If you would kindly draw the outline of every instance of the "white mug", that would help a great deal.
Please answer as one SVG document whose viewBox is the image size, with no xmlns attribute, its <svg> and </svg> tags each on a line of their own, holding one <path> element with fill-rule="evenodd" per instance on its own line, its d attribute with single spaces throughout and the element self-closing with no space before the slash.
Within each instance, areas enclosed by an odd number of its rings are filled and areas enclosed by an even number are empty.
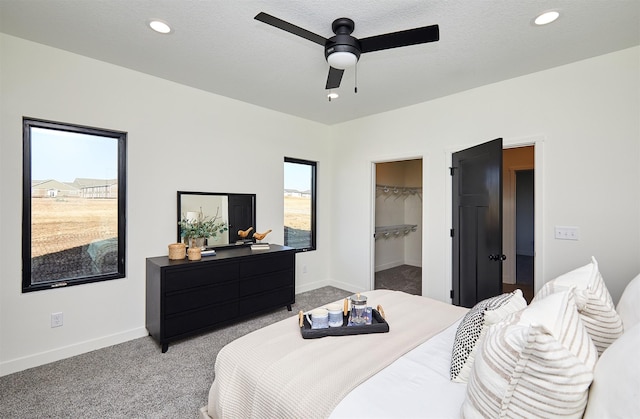
<svg viewBox="0 0 640 419">
<path fill-rule="evenodd" d="M 333 303 L 329 304 L 325 307 L 328 312 L 328 323 L 329 327 L 339 327 L 343 326 L 343 307 L 339 304 Z"/>
<path fill-rule="evenodd" d="M 327 309 L 323 308 L 318 308 L 310 311 L 311 319 L 308 312 L 305 315 L 312 329 L 320 329 L 329 327 L 328 323 L 329 313 Z"/>
</svg>

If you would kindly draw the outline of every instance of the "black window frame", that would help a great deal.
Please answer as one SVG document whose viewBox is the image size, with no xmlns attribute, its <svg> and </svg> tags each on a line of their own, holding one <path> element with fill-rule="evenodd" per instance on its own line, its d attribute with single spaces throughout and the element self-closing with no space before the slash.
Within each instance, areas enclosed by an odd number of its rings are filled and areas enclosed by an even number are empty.
<svg viewBox="0 0 640 419">
<path fill-rule="evenodd" d="M 317 162 L 298 158 L 284 157 L 284 163 L 290 163 L 306 165 L 310 166 L 311 170 L 311 221 L 311 238 L 309 246 L 302 247 L 293 247 L 297 252 L 302 252 L 313 251 L 317 249 L 316 243 L 317 235 L 317 205 L 316 207 L 317 199 Z M 284 242 L 285 246 L 291 246 L 287 244 L 287 235 L 284 233 Z"/>
<path fill-rule="evenodd" d="M 65 287 L 122 278 L 126 277 L 126 170 L 127 166 L 126 151 L 127 132 L 98 128 L 75 124 L 59 122 L 27 117 L 23 117 L 23 157 L 22 242 L 22 293 Z M 117 259 L 115 263 L 116 267 L 112 272 L 100 273 L 90 275 L 86 274 L 74 277 L 64 277 L 34 282 L 32 276 L 32 158 L 31 128 L 37 128 L 111 138 L 117 141 L 117 209 L 118 213 L 117 218 Z"/>
</svg>

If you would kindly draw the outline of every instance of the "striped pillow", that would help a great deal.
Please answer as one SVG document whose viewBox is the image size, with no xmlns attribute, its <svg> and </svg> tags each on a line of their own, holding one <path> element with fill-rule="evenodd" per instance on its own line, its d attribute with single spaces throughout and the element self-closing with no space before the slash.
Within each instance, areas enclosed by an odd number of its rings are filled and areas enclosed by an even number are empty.
<svg viewBox="0 0 640 419">
<path fill-rule="evenodd" d="M 599 270 L 597 260 L 592 256 L 592 262 L 558 277 L 546 283 L 536 295 L 533 302 L 556 292 L 574 288 L 575 301 L 582 320 L 600 354 L 624 332 L 622 321 L 617 312 Z"/>
<path fill-rule="evenodd" d="M 555 294 L 531 304 L 525 309 L 512 314 L 504 321 L 490 327 L 478 352 L 468 384 L 466 398 L 462 406 L 462 415 L 466 418 L 529 417 L 547 417 L 562 416 L 580 418 L 586 406 L 589 387 L 593 379 L 593 372 L 597 359 L 597 351 L 582 323 L 576 309 L 573 294 L 569 291 Z"/>
<path fill-rule="evenodd" d="M 450 368 L 450 376 L 452 381 L 459 382 L 467 382 L 472 368 L 476 352 L 489 326 L 499 322 L 515 311 L 523 309 L 527 304 L 519 288 L 510 293 L 505 293 L 479 302 L 467 313 L 459 325 L 456 334 L 452 351 L 452 358 Z"/>
</svg>

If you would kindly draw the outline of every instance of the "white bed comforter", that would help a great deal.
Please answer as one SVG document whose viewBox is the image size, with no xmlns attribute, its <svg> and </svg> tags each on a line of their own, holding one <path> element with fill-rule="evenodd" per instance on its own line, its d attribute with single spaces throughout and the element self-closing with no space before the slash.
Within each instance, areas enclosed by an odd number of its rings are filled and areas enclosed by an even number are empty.
<svg viewBox="0 0 640 419">
<path fill-rule="evenodd" d="M 450 381 L 450 369 L 452 348 L 459 320 L 451 326 L 409 352 L 350 392 L 335 408 L 330 417 L 332 419 L 363 419 L 410 418 L 433 419 L 460 419 L 460 410 L 466 394 L 466 384 Z"/>
<path fill-rule="evenodd" d="M 328 417 L 339 402 L 356 387 L 403 355 L 460 319 L 468 310 L 423 297 L 415 296 L 395 291 L 378 290 L 366 292 L 371 306 L 380 304 L 384 308 L 390 327 L 390 333 L 334 337 L 306 340 L 301 337 L 296 316 L 292 317 L 247 335 L 231 343 L 221 350 L 217 357 L 215 369 L 216 377 L 210 391 L 207 414 L 213 418 L 284 417 Z"/>
</svg>

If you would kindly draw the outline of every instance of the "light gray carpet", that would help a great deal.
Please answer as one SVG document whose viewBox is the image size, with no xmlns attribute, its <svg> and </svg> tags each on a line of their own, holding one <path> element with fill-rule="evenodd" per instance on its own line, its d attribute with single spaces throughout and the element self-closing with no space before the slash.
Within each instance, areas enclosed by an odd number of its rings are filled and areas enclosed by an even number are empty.
<svg viewBox="0 0 640 419">
<path fill-rule="evenodd" d="M 346 297 L 352 293 L 332 287 L 324 287 L 319 289 L 296 295 L 296 302 L 291 313 L 284 308 L 205 334 L 170 344 L 168 352 L 162 354 L 159 346 L 149 337 L 134 340 L 6 376 L 0 378 L 0 418 L 152 418 L 196 418 L 198 409 L 206 404 L 209 389 L 214 378 L 214 364 L 217 353 L 226 344 L 245 334 L 291 316 L 301 310 L 307 310 Z"/>
<path fill-rule="evenodd" d="M 375 275 L 375 289 L 387 289 L 401 291 L 415 295 L 422 295 L 422 268 L 409 265 L 402 265 L 396 267 L 376 272 Z"/>
</svg>

